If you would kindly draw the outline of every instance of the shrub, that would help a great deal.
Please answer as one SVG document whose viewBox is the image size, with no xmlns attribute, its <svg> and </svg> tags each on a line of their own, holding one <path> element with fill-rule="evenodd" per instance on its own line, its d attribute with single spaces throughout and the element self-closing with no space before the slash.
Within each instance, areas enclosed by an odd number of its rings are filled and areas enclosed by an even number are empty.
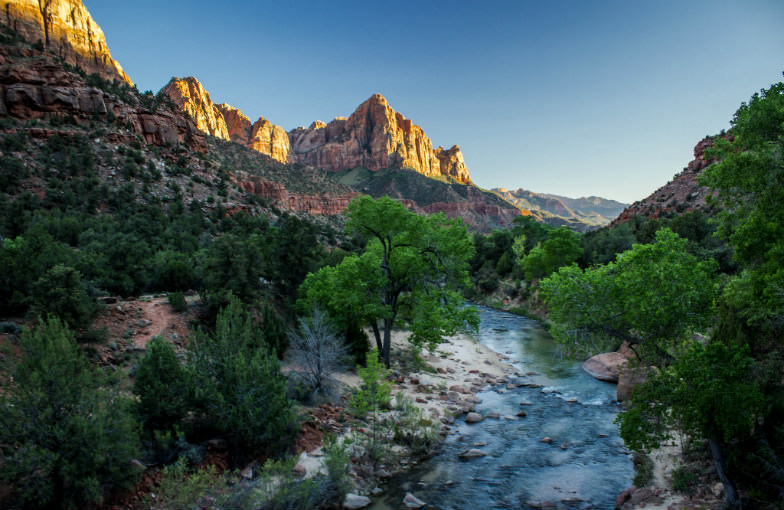
<svg viewBox="0 0 784 510">
<path fill-rule="evenodd" d="M 188 409 L 188 374 L 177 358 L 172 345 L 156 335 L 147 345 L 147 352 L 140 362 L 135 377 L 134 392 L 139 398 L 136 408 L 139 416 L 147 428 L 155 430 L 160 429 L 169 430 L 184 417 Z"/>
<path fill-rule="evenodd" d="M 291 331 L 288 336 L 291 344 L 291 356 L 295 365 L 301 368 L 299 374 L 313 395 L 320 395 L 329 396 L 335 393 L 336 382 L 332 377 L 332 373 L 342 368 L 347 349 L 340 338 L 336 329 L 329 320 L 325 312 L 316 307 L 308 319 L 300 319 L 298 331 Z"/>
<path fill-rule="evenodd" d="M 174 311 L 181 313 L 187 311 L 188 307 L 187 302 L 183 293 L 178 291 L 179 292 L 170 292 L 168 295 L 168 299 L 169 303 Z"/>
<path fill-rule="evenodd" d="M 291 403 L 286 396 L 286 379 L 281 375 L 278 361 L 261 341 L 259 331 L 253 328 L 249 314 L 243 310 L 242 305 L 236 298 L 232 297 L 228 306 L 218 313 L 215 333 L 211 335 L 199 330 L 191 338 L 191 349 L 189 353 L 189 368 L 193 378 L 196 401 L 203 412 L 202 418 L 206 424 L 228 435 L 233 446 L 260 449 L 272 454 L 280 453 L 290 444 L 294 431 L 294 416 Z"/>
<path fill-rule="evenodd" d="M 131 461 L 138 449 L 138 429 L 131 412 L 129 400 L 122 396 L 101 373 L 91 368 L 77 346 L 72 332 L 57 318 L 49 318 L 33 330 L 24 330 L 20 340 L 23 356 L 14 373 L 14 383 L 0 400 L 0 479 L 10 486 L 11 494 L 4 507 L 35 508 L 54 506 L 65 508 L 79 508 L 88 503 L 99 503 L 107 490 L 128 484 L 133 480 Z"/>
<path fill-rule="evenodd" d="M 85 290 L 79 271 L 69 266 L 58 264 L 45 272 L 33 285 L 32 292 L 33 305 L 30 311 L 34 314 L 41 315 L 45 312 L 54 314 L 61 318 L 69 327 L 78 328 L 86 326 L 97 310 L 96 306 Z"/>
</svg>

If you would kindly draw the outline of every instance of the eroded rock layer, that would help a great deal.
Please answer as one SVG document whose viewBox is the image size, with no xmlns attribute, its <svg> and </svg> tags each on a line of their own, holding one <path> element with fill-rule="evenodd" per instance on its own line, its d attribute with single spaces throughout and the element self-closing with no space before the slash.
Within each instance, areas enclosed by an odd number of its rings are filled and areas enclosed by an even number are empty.
<svg viewBox="0 0 784 510">
<path fill-rule="evenodd" d="M 202 86 L 198 80 L 192 77 L 182 79 L 173 77 L 163 90 L 179 108 L 188 113 L 195 123 L 198 129 L 212 136 L 226 140 L 230 139 L 227 125 L 221 112 L 213 103 L 209 94 Z"/>
<path fill-rule="evenodd" d="M 95 73 L 109 80 L 119 79 L 133 86 L 133 82 L 111 56 L 102 30 L 95 22 L 80 0 L 5 0 L 0 3 L 0 24 L 10 27 L 26 39 L 33 42 L 39 40 L 45 45 L 46 49 L 57 54 L 70 64 L 80 67 L 88 73 Z"/>
<path fill-rule="evenodd" d="M 360 105 L 347 119 L 339 117 L 328 124 L 316 121 L 307 128 L 301 127 L 289 132 L 291 147 L 289 159 L 329 171 L 337 171 L 363 167 L 373 171 L 395 167 L 412 169 L 428 177 L 445 178 L 461 183 L 471 182 L 459 148 L 455 146 L 447 150 L 440 147 L 434 150 L 431 142 L 422 129 L 401 114 L 394 111 L 383 96 L 376 94 Z"/>
</svg>

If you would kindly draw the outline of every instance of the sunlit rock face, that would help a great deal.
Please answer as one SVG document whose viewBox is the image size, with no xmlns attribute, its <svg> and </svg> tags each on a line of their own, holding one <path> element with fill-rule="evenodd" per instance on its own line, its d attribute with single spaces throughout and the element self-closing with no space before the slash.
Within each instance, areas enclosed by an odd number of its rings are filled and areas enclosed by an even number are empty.
<svg viewBox="0 0 784 510">
<path fill-rule="evenodd" d="M 226 140 L 230 139 L 226 123 L 221 112 L 213 103 L 209 94 L 195 77 L 188 77 L 183 79 L 177 78 L 172 78 L 162 91 L 167 94 L 178 107 L 189 114 L 195 123 L 198 129 L 205 133 L 218 138 Z"/>
<path fill-rule="evenodd" d="M 316 121 L 307 128 L 301 127 L 289 132 L 291 147 L 289 161 L 305 163 L 328 171 L 336 171 L 360 167 L 375 171 L 392 167 L 409 168 L 430 177 L 448 177 L 458 182 L 467 183 L 471 181 L 459 149 L 456 145 L 447 151 L 440 147 L 434 150 L 431 142 L 422 129 L 401 114 L 394 111 L 382 95 L 375 94 L 362 104 L 347 118 L 337 118 L 328 124 Z"/>
<path fill-rule="evenodd" d="M 30 41 L 41 41 L 49 51 L 56 53 L 68 63 L 81 68 L 89 74 L 95 73 L 106 79 L 113 80 L 121 80 L 133 86 L 133 82 L 111 56 L 102 30 L 95 22 L 80 0 L 5 0 L 0 5 L 0 23 L 11 28 Z"/>
</svg>

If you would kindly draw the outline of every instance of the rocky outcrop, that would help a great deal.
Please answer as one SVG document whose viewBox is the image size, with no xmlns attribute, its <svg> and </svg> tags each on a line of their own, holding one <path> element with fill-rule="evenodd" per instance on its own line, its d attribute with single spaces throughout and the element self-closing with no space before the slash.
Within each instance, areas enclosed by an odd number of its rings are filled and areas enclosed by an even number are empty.
<svg viewBox="0 0 784 510">
<path fill-rule="evenodd" d="M 80 75 L 67 71 L 38 50 L 7 46 L 0 48 L 0 114 L 22 119 L 37 119 L 70 116 L 78 123 L 87 123 L 96 118 L 104 122 L 113 120 L 116 125 L 127 127 L 144 138 L 146 143 L 163 146 L 184 143 L 194 150 L 202 151 L 206 150 L 203 136 L 191 120 L 179 112 L 160 109 L 153 111 L 127 103 L 117 96 L 101 89 L 89 86 Z"/>
<path fill-rule="evenodd" d="M 191 119 L 195 122 L 197 128 L 203 132 L 215 137 L 226 140 L 230 139 L 227 125 L 221 112 L 213 103 L 209 94 L 196 78 L 190 77 L 182 79 L 174 77 L 167 85 L 163 87 L 162 92 L 166 93 L 178 107 L 190 115 Z"/>
<path fill-rule="evenodd" d="M 285 130 L 261 117 L 254 123 L 239 110 L 227 104 L 213 104 L 211 97 L 195 77 L 173 78 L 161 91 L 167 94 L 181 109 L 189 114 L 201 131 L 214 137 L 235 142 L 267 155 L 283 163 L 288 162 L 289 139 Z"/>
<path fill-rule="evenodd" d="M 255 176 L 249 176 L 237 182 L 241 188 L 247 192 L 276 203 L 279 208 L 289 211 L 306 213 L 313 216 L 330 216 L 340 214 L 358 193 L 349 193 L 340 195 L 320 194 L 302 194 L 292 193 L 284 187 L 281 183 L 269 181 Z"/>
<path fill-rule="evenodd" d="M 42 41 L 48 51 L 53 52 L 70 64 L 81 68 L 88 73 L 95 73 L 109 80 L 120 80 L 130 85 L 134 84 L 120 66 L 111 56 L 103 33 L 80 0 L 0 0 L 0 24 L 10 27 L 30 42 Z"/>
<path fill-rule="evenodd" d="M 679 173 L 675 175 L 673 179 L 643 200 L 635 202 L 624 210 L 612 224 L 618 224 L 629 220 L 636 215 L 652 218 L 656 218 L 665 213 L 682 213 L 705 208 L 710 191 L 707 187 L 701 186 L 698 182 L 698 178 L 702 171 L 715 161 L 705 155 L 705 150 L 713 146 L 716 136 L 708 136 L 697 143 L 694 149 L 694 159 Z"/>
<path fill-rule="evenodd" d="M 337 118 L 328 124 L 318 121 L 306 128 L 301 127 L 289 132 L 291 149 L 289 160 L 303 163 L 329 171 L 336 171 L 362 167 L 375 171 L 386 168 L 409 168 L 429 177 L 446 178 L 461 183 L 470 183 L 470 178 L 457 145 L 448 150 L 441 148 L 433 149 L 432 143 L 421 128 L 392 109 L 384 97 L 376 94 L 360 105 L 348 118 Z"/>
</svg>

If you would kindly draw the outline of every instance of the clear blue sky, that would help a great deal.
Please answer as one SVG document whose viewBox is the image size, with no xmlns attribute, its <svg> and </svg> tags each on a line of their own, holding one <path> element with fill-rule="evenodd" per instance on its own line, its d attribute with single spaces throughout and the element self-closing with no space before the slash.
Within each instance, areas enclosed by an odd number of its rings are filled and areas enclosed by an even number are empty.
<svg viewBox="0 0 784 510">
<path fill-rule="evenodd" d="M 689 163 L 695 142 L 728 126 L 733 112 L 756 91 L 782 79 L 784 68 L 784 1 L 743 0 L 491 1 L 257 0 L 253 1 L 155 0 L 83 0 L 105 35 L 111 52 L 141 90 L 159 90 L 173 76 L 197 76 L 216 103 L 229 102 L 254 120 L 261 115 L 286 129 L 348 115 L 374 92 L 382 93 L 394 108 L 423 128 L 436 146 L 460 145 L 474 182 L 483 187 L 523 188 L 574 197 L 596 195 L 628 202 L 644 198 Z"/>
</svg>

